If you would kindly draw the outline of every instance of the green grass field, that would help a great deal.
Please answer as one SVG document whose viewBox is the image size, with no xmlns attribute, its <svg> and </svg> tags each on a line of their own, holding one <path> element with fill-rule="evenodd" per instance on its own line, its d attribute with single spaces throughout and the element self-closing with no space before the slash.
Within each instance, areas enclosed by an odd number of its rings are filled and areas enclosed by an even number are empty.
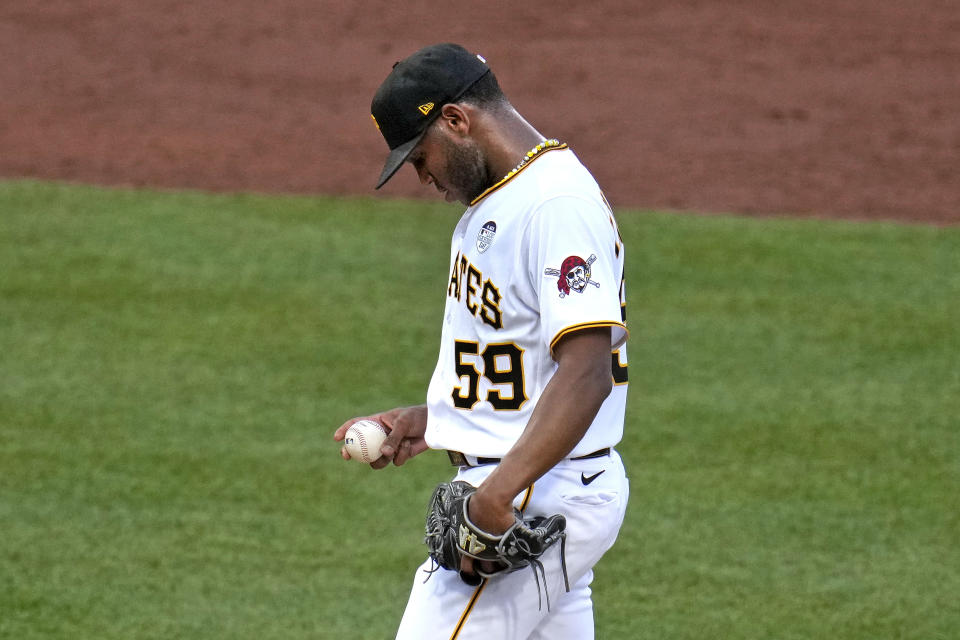
<svg viewBox="0 0 960 640">
<path fill-rule="evenodd" d="M 430 489 L 451 473 L 442 453 L 427 453 L 403 468 L 378 472 L 340 460 L 330 434 L 347 417 L 423 399 L 437 349 L 449 237 L 460 210 L 447 205 L 377 200 L 142 192 L 17 181 L 0 183 L 0 638 L 251 638 L 391 639 L 422 555 L 422 520 Z M 958 638 L 960 613 L 960 228 L 619 212 L 626 247 L 631 395 L 623 454 L 632 478 L 632 503 L 618 544 L 596 568 L 597 639 L 806 638 Z"/>
</svg>

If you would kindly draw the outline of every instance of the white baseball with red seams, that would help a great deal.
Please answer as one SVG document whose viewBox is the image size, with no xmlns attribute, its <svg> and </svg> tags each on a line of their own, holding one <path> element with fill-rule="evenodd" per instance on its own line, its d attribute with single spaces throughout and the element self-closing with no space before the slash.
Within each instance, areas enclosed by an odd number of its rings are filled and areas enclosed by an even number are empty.
<svg viewBox="0 0 960 640">
<path fill-rule="evenodd" d="M 344 441 L 344 447 L 353 460 L 364 463 L 370 463 L 381 457 L 380 449 L 387 435 L 386 428 L 374 420 L 360 420 L 347 429 Z"/>
</svg>

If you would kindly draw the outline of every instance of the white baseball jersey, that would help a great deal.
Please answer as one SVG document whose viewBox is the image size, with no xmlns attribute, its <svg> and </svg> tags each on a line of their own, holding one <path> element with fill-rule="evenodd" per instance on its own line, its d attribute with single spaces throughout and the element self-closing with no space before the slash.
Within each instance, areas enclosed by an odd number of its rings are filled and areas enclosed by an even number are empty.
<svg viewBox="0 0 960 640">
<path fill-rule="evenodd" d="M 504 457 L 523 432 L 544 389 L 558 368 L 551 351 L 564 335 L 583 328 L 608 326 L 612 329 L 611 372 L 615 384 L 585 436 L 569 455 L 575 457 L 616 445 L 622 437 L 627 390 L 625 341 L 627 337 L 623 285 L 624 248 L 609 206 L 593 177 L 566 146 L 548 147 L 517 172 L 479 196 L 464 213 L 453 235 L 440 356 L 428 390 L 428 423 L 425 438 L 430 447 L 485 457 Z"/>
</svg>

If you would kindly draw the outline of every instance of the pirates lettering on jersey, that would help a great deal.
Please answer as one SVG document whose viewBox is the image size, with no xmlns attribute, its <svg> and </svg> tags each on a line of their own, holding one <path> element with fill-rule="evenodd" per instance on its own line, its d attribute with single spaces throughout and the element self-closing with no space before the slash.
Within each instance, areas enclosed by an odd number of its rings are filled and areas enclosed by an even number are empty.
<svg viewBox="0 0 960 640">
<path fill-rule="evenodd" d="M 482 272 L 478 269 L 462 254 L 458 254 L 457 258 L 454 263 L 448 288 L 448 296 L 463 302 L 468 311 L 475 317 L 479 317 L 481 321 L 498 330 L 502 327 L 502 313 L 500 307 L 502 297 L 499 288 L 495 286 L 489 278 L 484 281 Z"/>
<path fill-rule="evenodd" d="M 588 284 L 598 287 L 600 286 L 598 282 L 591 280 L 591 266 L 598 258 L 592 253 L 586 261 L 578 255 L 568 256 L 562 263 L 560 269 L 549 268 L 545 269 L 544 275 L 558 277 L 557 285 L 560 297 L 563 298 L 570 294 L 571 290 L 582 293 Z"/>
</svg>

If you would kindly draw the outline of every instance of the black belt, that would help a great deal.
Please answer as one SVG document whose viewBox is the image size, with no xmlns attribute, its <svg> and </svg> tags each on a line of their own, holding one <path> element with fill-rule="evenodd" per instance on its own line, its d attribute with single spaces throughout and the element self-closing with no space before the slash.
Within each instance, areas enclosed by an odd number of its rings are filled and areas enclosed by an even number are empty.
<svg viewBox="0 0 960 640">
<path fill-rule="evenodd" d="M 476 457 L 477 465 L 470 464 L 465 454 L 458 451 L 447 450 L 448 456 L 452 465 L 460 467 L 469 467 L 501 463 L 501 458 Z M 606 456 L 611 453 L 611 447 L 606 447 L 591 453 L 581 456 L 570 458 L 570 460 L 584 460 L 597 458 Z"/>
</svg>

